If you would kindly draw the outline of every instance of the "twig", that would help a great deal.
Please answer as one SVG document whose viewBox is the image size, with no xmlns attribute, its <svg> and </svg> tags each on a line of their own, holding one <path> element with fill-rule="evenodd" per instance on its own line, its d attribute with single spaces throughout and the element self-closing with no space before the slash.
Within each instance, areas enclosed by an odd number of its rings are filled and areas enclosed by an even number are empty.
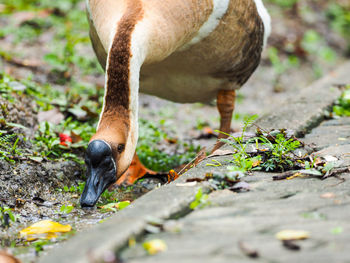
<svg viewBox="0 0 350 263">
<path fill-rule="evenodd" d="M 198 158 L 199 162 L 197 162 L 197 164 L 204 159 L 205 159 L 206 155 L 205 153 L 206 149 L 206 147 L 203 147 L 193 159 L 187 164 L 182 168 L 178 174 L 181 175 L 182 175 L 182 174 L 189 166 L 197 161 Z M 202 156 L 203 158 L 203 154 L 205 154 L 205 157 L 201 160 L 199 160 Z"/>
<path fill-rule="evenodd" d="M 288 177 L 292 176 L 299 171 L 293 170 L 292 171 L 288 171 L 283 173 L 282 174 L 273 176 L 273 180 L 283 180 L 288 178 Z"/>
</svg>

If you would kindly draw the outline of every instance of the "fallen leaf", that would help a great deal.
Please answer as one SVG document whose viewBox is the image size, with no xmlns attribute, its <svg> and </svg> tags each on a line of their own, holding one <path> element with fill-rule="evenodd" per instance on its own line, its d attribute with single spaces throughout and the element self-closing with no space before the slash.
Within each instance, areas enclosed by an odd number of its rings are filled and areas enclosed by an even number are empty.
<svg viewBox="0 0 350 263">
<path fill-rule="evenodd" d="M 18 208 L 19 207 L 25 206 L 24 205 L 26 202 L 26 200 L 19 198 L 17 198 L 15 202 L 15 206 Z"/>
<path fill-rule="evenodd" d="M 97 118 L 99 116 L 96 112 L 92 112 L 89 107 L 88 107 L 84 105 L 84 106 L 81 107 L 81 109 L 85 111 L 89 117 L 93 118 Z"/>
<path fill-rule="evenodd" d="M 250 191 L 251 188 L 249 184 L 245 182 L 239 182 L 237 183 L 232 187 L 229 189 L 235 192 L 236 192 Z"/>
<path fill-rule="evenodd" d="M 174 138 L 166 138 L 165 141 L 170 144 L 176 144 L 178 141 L 178 139 Z"/>
<path fill-rule="evenodd" d="M 196 166 L 202 161 L 206 158 L 207 154 L 206 156 L 206 147 L 203 147 L 199 152 L 196 157 L 194 161 L 194 165 Z"/>
<path fill-rule="evenodd" d="M 204 127 L 202 128 L 204 129 L 202 129 L 200 134 L 196 137 L 197 140 L 204 139 L 209 139 L 213 137 L 217 137 L 217 135 L 215 134 L 213 129 L 208 126 Z"/>
<path fill-rule="evenodd" d="M 288 249 L 291 250 L 295 250 L 293 251 L 300 250 L 300 246 L 294 242 L 296 241 L 294 240 L 283 240 L 283 246 Z"/>
<path fill-rule="evenodd" d="M 47 111 L 43 111 L 39 112 L 37 116 L 39 124 L 41 122 L 42 122 L 46 121 L 53 124 L 57 125 L 58 124 L 63 120 L 64 120 L 64 115 L 60 112 L 58 108 L 54 108 L 54 109 Z"/>
<path fill-rule="evenodd" d="M 234 154 L 234 151 L 230 150 L 224 150 L 218 149 L 216 150 L 211 154 L 207 157 L 209 158 L 210 157 L 222 156 Z"/>
<path fill-rule="evenodd" d="M 167 250 L 167 246 L 165 242 L 163 240 L 159 239 L 154 239 L 143 243 L 143 247 L 150 255 L 154 255 L 156 254 L 164 251 Z"/>
<path fill-rule="evenodd" d="M 322 166 L 326 163 L 325 162 L 322 158 L 318 157 L 314 160 L 314 165 L 317 166 Z"/>
<path fill-rule="evenodd" d="M 334 162 L 338 161 L 338 157 L 337 159 L 336 157 L 329 155 L 322 157 L 324 158 L 326 162 Z"/>
<path fill-rule="evenodd" d="M 76 105 L 75 104 L 72 108 L 68 109 L 68 112 L 74 115 L 78 120 L 82 121 L 87 120 L 88 116 L 88 113 L 80 107 Z"/>
<path fill-rule="evenodd" d="M 130 205 L 130 201 L 122 201 L 120 202 L 110 203 L 103 206 L 101 206 L 98 208 L 109 210 L 115 212 L 118 210 L 121 210 L 125 208 Z"/>
<path fill-rule="evenodd" d="M 20 235 L 24 238 L 25 236 L 28 241 L 32 241 L 40 238 L 41 239 L 51 239 L 57 237 L 57 233 L 63 233 L 68 232 L 72 229 L 70 225 L 63 225 L 59 223 L 51 221 L 52 220 L 42 220 L 20 231 Z"/>
<path fill-rule="evenodd" d="M 33 161 L 38 162 L 36 163 L 40 163 L 44 160 L 43 159 L 42 157 L 33 156 L 29 156 L 28 158 Z"/>
<path fill-rule="evenodd" d="M 309 238 L 309 232 L 300 230 L 285 230 L 278 232 L 275 237 L 280 240 L 301 240 Z"/>
<path fill-rule="evenodd" d="M 20 261 L 12 255 L 8 253 L 5 251 L 0 251 L 0 263 L 18 263 L 22 262 Z"/>
<path fill-rule="evenodd" d="M 259 254 L 257 250 L 250 247 L 244 242 L 240 241 L 242 242 L 239 242 L 239 247 L 243 253 L 247 256 L 251 258 L 258 258 L 259 256 Z"/>
<path fill-rule="evenodd" d="M 81 136 L 77 134 L 72 131 L 71 130 L 70 136 L 72 140 L 72 143 L 76 143 L 82 141 L 82 140 Z"/>
<path fill-rule="evenodd" d="M 177 185 L 175 186 L 182 187 L 191 187 L 196 186 L 197 182 L 195 181 L 192 182 L 182 183 L 175 184 Z"/>
<path fill-rule="evenodd" d="M 318 171 L 320 170 L 314 169 L 307 169 L 303 170 L 297 171 L 302 174 L 312 175 L 319 176 L 323 175 L 322 172 Z"/>
<path fill-rule="evenodd" d="M 179 177 L 179 175 L 176 171 L 172 169 L 173 170 L 170 170 L 167 176 L 168 182 L 169 183 L 175 180 Z"/>
<path fill-rule="evenodd" d="M 325 193 L 320 196 L 322 198 L 328 199 L 335 198 L 335 194 L 330 192 L 326 193 Z"/>
<path fill-rule="evenodd" d="M 293 175 L 286 178 L 288 180 L 295 179 L 293 178 L 300 177 L 302 174 L 298 172 L 298 173 L 293 174 Z"/>
</svg>

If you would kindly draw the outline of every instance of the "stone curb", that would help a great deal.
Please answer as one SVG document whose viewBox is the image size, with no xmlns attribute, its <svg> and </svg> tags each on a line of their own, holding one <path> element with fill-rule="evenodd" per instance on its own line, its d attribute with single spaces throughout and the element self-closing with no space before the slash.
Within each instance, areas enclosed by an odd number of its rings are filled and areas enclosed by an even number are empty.
<svg viewBox="0 0 350 263">
<path fill-rule="evenodd" d="M 265 129 L 282 129 L 282 128 L 294 130 L 295 135 L 298 137 L 302 137 L 323 120 L 326 112 L 330 110 L 336 99 L 340 96 L 342 92 L 336 85 L 350 84 L 350 62 L 346 62 L 335 70 L 329 74 L 315 82 L 303 90 L 293 98 L 283 102 L 280 105 L 276 105 L 276 111 L 272 112 L 261 117 L 255 124 Z M 256 127 L 252 127 L 253 131 Z"/>
<path fill-rule="evenodd" d="M 182 186 L 188 178 L 198 177 L 198 172 L 204 176 L 205 163 L 203 163 L 195 169 L 191 170 L 173 183 L 163 186 L 148 193 L 133 202 L 130 206 L 119 212 L 116 215 L 86 232 L 82 232 L 78 234 L 59 247 L 40 259 L 39 262 L 48 262 L 52 263 L 65 262 L 83 263 L 90 262 L 103 262 L 104 257 L 121 249 L 126 245 L 130 237 L 137 237 L 143 233 L 148 223 L 153 219 L 166 219 L 179 216 L 190 212 L 189 205 L 194 199 L 199 188 L 202 188 L 203 193 L 207 193 L 210 191 L 208 185 L 204 183 L 199 183 L 193 186 Z"/>
<path fill-rule="evenodd" d="M 65 262 L 83 263 L 88 262 L 104 262 L 104 257 L 115 253 L 125 247 L 130 237 L 136 237 L 143 234 L 147 225 L 151 218 L 166 219 L 189 212 L 189 205 L 194 199 L 199 188 L 202 188 L 203 192 L 210 192 L 209 187 L 204 183 L 199 183 L 194 186 L 178 186 L 185 183 L 187 178 L 202 177 L 209 170 L 206 164 L 209 160 L 206 160 L 174 182 L 154 190 L 136 200 L 127 208 L 119 212 L 110 219 L 105 222 L 98 225 L 94 228 L 78 234 L 56 249 L 51 251 L 40 259 L 39 262 L 48 262 L 52 263 Z M 302 91 L 301 94 L 279 106 L 277 111 L 263 117 L 256 122 L 260 127 L 268 129 L 275 128 L 285 128 L 295 130 L 297 135 L 305 134 L 309 130 L 318 125 L 324 119 L 324 111 L 330 108 L 342 92 L 333 85 L 337 84 L 346 84 L 350 83 L 350 62 L 347 62 L 329 75 L 317 81 L 307 88 Z"/>
</svg>

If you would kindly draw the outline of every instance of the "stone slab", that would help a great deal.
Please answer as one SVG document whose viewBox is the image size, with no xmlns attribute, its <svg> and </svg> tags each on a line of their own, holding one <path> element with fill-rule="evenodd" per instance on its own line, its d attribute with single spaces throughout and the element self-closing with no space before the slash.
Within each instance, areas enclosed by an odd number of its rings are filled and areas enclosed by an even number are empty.
<svg viewBox="0 0 350 263">
<path fill-rule="evenodd" d="M 350 62 L 347 62 L 337 69 L 319 80 L 313 83 L 308 87 L 302 90 L 300 93 L 276 106 L 275 111 L 261 117 L 256 123 L 259 126 L 266 129 L 278 129 L 285 128 L 294 130 L 297 136 L 302 136 L 315 127 L 324 119 L 325 112 L 329 110 L 337 98 L 341 95 L 341 90 L 335 85 L 350 84 Z M 252 127 L 253 131 L 256 127 Z"/>
</svg>

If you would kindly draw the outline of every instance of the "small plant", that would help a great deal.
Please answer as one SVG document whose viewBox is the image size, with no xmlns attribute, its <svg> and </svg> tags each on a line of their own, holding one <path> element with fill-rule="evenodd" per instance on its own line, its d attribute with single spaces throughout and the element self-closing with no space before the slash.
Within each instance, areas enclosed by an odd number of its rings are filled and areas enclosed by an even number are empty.
<svg viewBox="0 0 350 263">
<path fill-rule="evenodd" d="M 190 209 L 194 210 L 195 209 L 199 208 L 203 208 L 211 203 L 207 200 L 209 196 L 207 194 L 203 194 L 202 188 L 199 188 L 195 196 L 195 200 L 190 204 Z"/>
<path fill-rule="evenodd" d="M 60 209 L 60 212 L 64 214 L 68 214 L 68 213 L 72 212 L 72 211 L 74 208 L 74 206 L 70 205 L 62 205 Z"/>
<path fill-rule="evenodd" d="M 337 101 L 335 106 L 333 106 L 333 113 L 338 116 L 350 116 L 350 85 L 347 85 L 343 93 L 339 99 Z"/>
<path fill-rule="evenodd" d="M 292 138 L 287 139 L 283 133 L 278 133 L 275 137 L 273 142 L 266 137 L 262 135 L 259 138 L 259 140 L 263 141 L 263 145 L 267 146 L 270 149 L 266 153 L 262 159 L 261 167 L 266 171 L 274 171 L 278 170 L 283 171 L 293 166 L 294 164 L 292 160 L 292 157 L 288 154 L 300 147 L 300 142 Z"/>
<path fill-rule="evenodd" d="M 288 138 L 284 130 L 276 131 L 272 133 L 262 133 L 259 128 L 256 135 L 245 140 L 245 134 L 248 127 L 253 124 L 257 117 L 258 116 L 254 115 L 245 119 L 241 136 L 237 137 L 224 133 L 226 135 L 231 139 L 221 139 L 224 143 L 231 145 L 235 150 L 230 161 L 234 165 L 229 168 L 233 171 L 238 171 L 245 173 L 250 171 L 263 169 L 266 171 L 282 171 L 290 169 L 295 166 L 295 161 L 292 152 L 301 146 L 300 142 L 293 137 Z M 247 153 L 247 149 L 248 145 L 253 145 L 254 141 L 256 146 L 256 152 Z M 261 146 L 258 145 L 260 141 Z"/>
<path fill-rule="evenodd" d="M 252 170 L 257 166 L 256 163 L 258 163 L 260 159 L 256 156 L 252 158 L 246 151 L 247 146 L 252 142 L 256 140 L 255 138 L 251 138 L 245 141 L 245 134 L 248 127 L 251 126 L 258 116 L 256 115 L 245 117 L 241 135 L 242 136 L 236 137 L 229 134 L 217 131 L 229 137 L 231 139 L 221 139 L 219 140 L 228 144 L 234 148 L 236 152 L 232 156 L 232 160 L 231 162 L 235 165 L 229 169 L 240 171 L 244 173 L 245 172 Z"/>
<path fill-rule="evenodd" d="M 19 159 L 23 154 L 23 153 L 18 147 L 18 143 L 19 145 L 20 138 L 18 134 L 11 133 L 6 131 L 2 132 L 0 130 L 0 159 L 3 159 L 11 163 L 15 163 L 15 161 Z"/>
<path fill-rule="evenodd" d="M 0 206 L 0 222 L 2 227 L 8 227 L 10 225 L 10 221 L 15 222 L 19 219 L 19 215 L 16 215 L 13 213 L 11 208 L 5 206 L 3 207 Z"/>
<path fill-rule="evenodd" d="M 118 202 L 118 200 L 115 200 L 115 202 L 112 202 L 105 205 L 99 207 L 102 211 L 109 212 L 109 211 L 116 212 L 122 210 L 130 205 L 130 201 L 122 201 Z"/>
</svg>

